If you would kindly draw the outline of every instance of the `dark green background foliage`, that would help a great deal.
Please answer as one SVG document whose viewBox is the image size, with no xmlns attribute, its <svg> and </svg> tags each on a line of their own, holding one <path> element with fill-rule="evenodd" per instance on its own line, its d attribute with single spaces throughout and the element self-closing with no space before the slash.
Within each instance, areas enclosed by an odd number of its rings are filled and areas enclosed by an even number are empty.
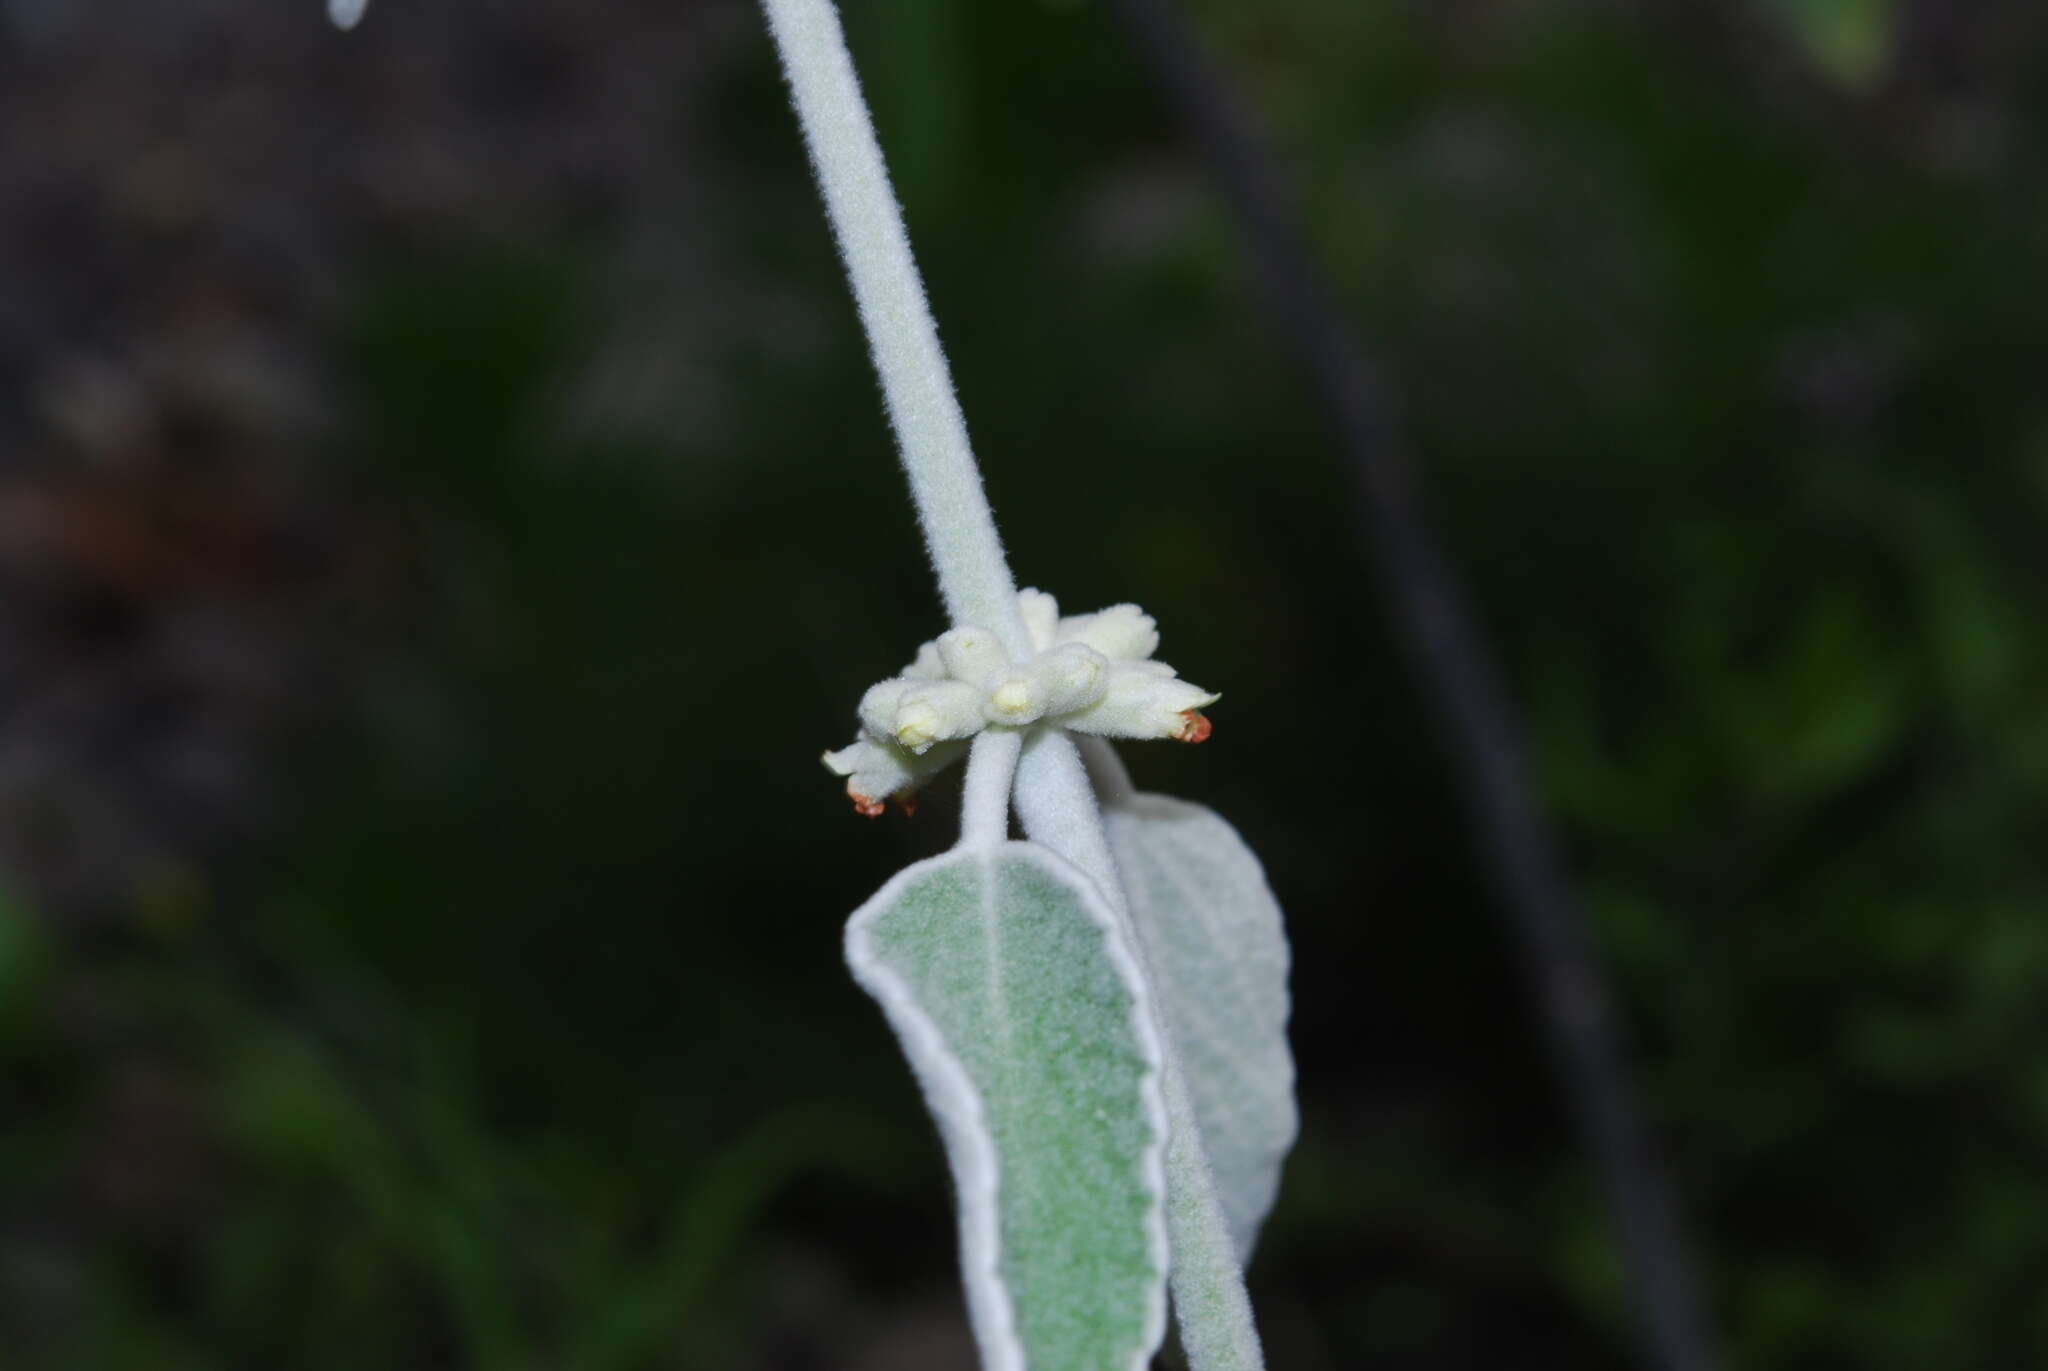
<svg viewBox="0 0 2048 1371">
<path fill-rule="evenodd" d="M 855 324 L 757 18 L 739 0 L 387 4 L 343 42 L 313 4 L 142 5 L 0 4 L 0 861 L 0 1342 L 8 1368 L 934 1368 L 967 1366 L 941 1157 L 893 1042 L 839 965 L 840 921 L 897 866 L 949 841 L 950 803 L 863 823 L 815 759 L 850 736 L 852 702 L 941 626 Z M 2048 72 L 2036 6 L 1409 4 L 1201 5 L 1203 29 L 1270 125 L 1347 310 L 1383 360 L 1436 522 L 1529 721 L 1541 785 L 1617 985 L 1648 1110 L 1681 1191 L 1733 1367 L 1914 1369 L 2048 1364 L 2048 384 Z M 1078 609 L 1133 598 L 1160 617 L 1169 661 L 1225 695 L 1209 745 L 1129 749 L 1140 783 L 1212 804 L 1264 855 L 1292 922 L 1304 1133 L 1252 1276 L 1276 1368 L 1620 1368 L 1634 1363 L 1621 1272 L 1586 1160 L 1558 1098 L 1428 708 L 1391 633 L 1331 430 L 1262 313 L 1229 223 L 1115 25 L 1088 5 L 851 0 L 848 17 L 1018 573 Z"/>
</svg>

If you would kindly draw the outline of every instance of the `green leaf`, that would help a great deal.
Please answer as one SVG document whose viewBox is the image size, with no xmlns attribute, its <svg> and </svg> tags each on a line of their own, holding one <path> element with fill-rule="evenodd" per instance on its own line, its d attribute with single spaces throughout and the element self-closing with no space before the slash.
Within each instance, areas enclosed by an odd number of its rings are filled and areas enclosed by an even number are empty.
<svg viewBox="0 0 2048 1371">
<path fill-rule="evenodd" d="M 954 852 L 913 865 L 894 877 L 848 923 L 846 956 L 856 978 L 881 1004 L 915 1070 L 945 1142 L 957 1184 L 964 1283 L 986 1371 L 1135 1371 L 1146 1366 L 1163 1333 L 1166 1264 L 1162 1157 L 1166 1128 L 1160 1086 L 1161 1059 L 1142 976 L 1131 950 L 1093 885 L 1066 862 L 1034 844 L 1006 843 Z"/>
<path fill-rule="evenodd" d="M 1205 807 L 1158 795 L 1132 793 L 1105 806 L 1106 829 L 1135 922 L 1148 952 L 1166 1025 L 1178 1054 L 1218 1195 L 1240 1262 L 1247 1260 L 1278 1188 L 1281 1165 L 1298 1131 L 1295 1072 L 1287 1040 L 1289 953 L 1280 909 L 1256 857 L 1227 822 Z"/>
</svg>

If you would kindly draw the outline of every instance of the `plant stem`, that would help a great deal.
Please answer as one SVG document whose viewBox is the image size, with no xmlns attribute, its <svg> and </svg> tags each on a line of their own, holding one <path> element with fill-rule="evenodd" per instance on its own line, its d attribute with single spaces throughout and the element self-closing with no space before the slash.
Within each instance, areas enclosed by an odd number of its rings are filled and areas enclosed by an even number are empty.
<svg viewBox="0 0 2048 1371">
<path fill-rule="evenodd" d="M 832 0 L 762 0 L 872 351 L 930 554 L 951 619 L 993 631 L 1014 661 L 1033 653 L 932 318 Z M 1246 1294 L 1174 1050 L 1154 1007 L 1168 1116 L 1166 1208 L 1173 1284 L 1186 1346 L 1198 1371 L 1259 1371 L 1263 1366 Z M 1058 730 L 1038 730 L 1027 747 L 1016 732 L 991 731 L 978 736 L 970 754 L 961 845 L 989 846 L 1003 840 L 1010 777 L 1017 775 L 1019 812 L 1030 836 L 1073 862 L 1102 888 L 1142 966 L 1147 958 L 1135 930 L 1083 766 L 1071 739 Z"/>
<path fill-rule="evenodd" d="M 1450 569 L 1421 512 L 1411 473 L 1395 438 L 1388 402 L 1330 288 L 1317 269 L 1254 128 L 1167 0 L 1110 0 L 1134 43 L 1201 146 L 1237 219 L 1280 329 L 1325 395 L 1353 468 L 1367 541 L 1379 556 L 1383 582 L 1425 693 L 1435 702 L 1443 742 L 1460 767 L 1478 850 L 1518 946 L 1553 1059 L 1592 1152 L 1635 1290 L 1648 1364 L 1660 1371 L 1711 1371 L 1717 1362 L 1672 1189 L 1634 1104 L 1615 1016 L 1585 915 L 1561 869 L 1551 831 L 1534 800 L 1519 722 Z"/>
<path fill-rule="evenodd" d="M 1154 996 L 1153 1013 L 1162 1055 L 1162 1093 L 1167 1115 L 1166 1204 L 1171 1286 L 1183 1348 L 1194 1371 L 1262 1371 L 1264 1361 L 1242 1272 L 1220 1205 L 1176 1046 Z M 1027 838 L 1060 854 L 1096 882 L 1113 911 L 1149 985 L 1159 985 L 1153 959 L 1131 914 L 1076 740 L 1058 729 L 1043 729 L 1029 739 L 1017 769 L 1017 811 Z M 1109 745 L 1090 738 L 1087 745 L 1110 753 Z M 1111 752 L 1108 765 L 1119 776 L 1122 768 Z"/>
<path fill-rule="evenodd" d="M 867 109 L 832 0 L 762 0 L 867 337 L 929 552 L 950 618 L 957 625 L 972 624 L 993 631 L 1016 661 L 1033 653 L 1017 608 L 1016 590 L 974 460 L 965 423 Z"/>
<path fill-rule="evenodd" d="M 975 736 L 970 747 L 964 784 L 960 849 L 991 849 L 1002 843 L 1008 835 L 1009 797 L 1022 744 L 1022 733 L 1015 729 L 992 727 Z"/>
</svg>

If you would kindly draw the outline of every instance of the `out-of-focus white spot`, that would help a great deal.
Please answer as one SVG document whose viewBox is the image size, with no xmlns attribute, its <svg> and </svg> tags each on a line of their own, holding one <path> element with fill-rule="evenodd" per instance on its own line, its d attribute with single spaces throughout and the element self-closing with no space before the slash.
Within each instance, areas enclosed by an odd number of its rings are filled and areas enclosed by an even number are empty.
<svg viewBox="0 0 2048 1371">
<path fill-rule="evenodd" d="M 367 0 L 329 0 L 328 5 L 330 17 L 333 23 L 343 30 L 352 29 L 361 18 L 366 8 Z"/>
</svg>

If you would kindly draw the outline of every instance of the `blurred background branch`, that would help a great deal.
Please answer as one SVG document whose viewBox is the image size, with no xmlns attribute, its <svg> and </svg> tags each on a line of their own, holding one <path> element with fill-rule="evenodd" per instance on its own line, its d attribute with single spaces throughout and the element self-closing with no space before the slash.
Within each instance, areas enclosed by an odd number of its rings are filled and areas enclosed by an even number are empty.
<svg viewBox="0 0 2048 1371">
<path fill-rule="evenodd" d="M 1285 339 L 1312 376 L 1331 415 L 1356 483 L 1362 536 L 1373 551 L 1423 695 L 1433 701 L 1444 747 L 1460 768 L 1476 846 L 1525 963 L 1529 991 L 1595 1164 L 1626 1256 L 1649 1363 L 1666 1371 L 1708 1371 L 1715 1363 L 1672 1186 L 1638 1115 L 1604 973 L 1583 913 L 1560 869 L 1553 839 L 1536 803 L 1520 726 L 1419 503 L 1385 392 L 1294 223 L 1283 181 L 1246 113 L 1168 0 L 1109 0 L 1140 55 L 1200 146 L 1236 219 Z"/>
</svg>

